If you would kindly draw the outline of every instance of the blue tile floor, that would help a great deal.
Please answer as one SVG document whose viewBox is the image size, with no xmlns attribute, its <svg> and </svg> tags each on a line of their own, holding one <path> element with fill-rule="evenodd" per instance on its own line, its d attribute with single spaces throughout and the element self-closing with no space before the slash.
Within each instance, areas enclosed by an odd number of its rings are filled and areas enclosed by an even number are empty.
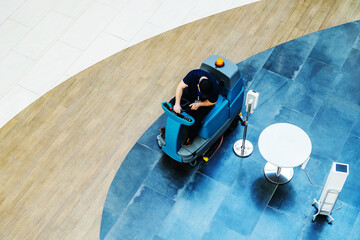
<svg viewBox="0 0 360 240">
<path fill-rule="evenodd" d="M 243 159 L 237 157 L 232 150 L 233 143 L 242 137 L 243 127 L 239 125 L 234 131 L 226 134 L 221 147 L 209 162 L 203 162 L 194 167 L 176 162 L 168 157 L 159 150 L 155 140 L 159 129 L 165 125 L 166 118 L 163 114 L 141 137 L 127 156 L 117 173 L 110 187 L 103 211 L 101 226 L 101 239 L 182 239 L 311 239 L 360 239 L 360 182 L 358 178 L 360 165 L 360 20 L 335 27 L 290 41 L 252 57 L 238 64 L 245 80 L 246 90 L 250 89 L 260 92 L 259 106 L 250 117 L 248 133 L 248 139 L 254 144 L 254 152 L 250 157 Z M 312 216 L 316 211 L 312 204 L 313 199 L 320 197 L 321 189 L 315 187 L 310 184 L 305 174 L 299 167 L 295 169 L 293 180 L 284 185 L 275 185 L 266 180 L 263 174 L 263 169 L 266 162 L 261 156 L 257 146 L 258 138 L 262 130 L 269 125 L 278 122 L 286 122 L 294 124 L 305 130 L 310 137 L 313 147 L 311 159 L 306 168 L 314 183 L 320 185 L 324 185 L 331 166 L 334 161 L 350 164 L 350 174 L 340 195 L 343 207 L 331 215 L 336 219 L 330 226 L 322 215 L 312 222 Z"/>
</svg>

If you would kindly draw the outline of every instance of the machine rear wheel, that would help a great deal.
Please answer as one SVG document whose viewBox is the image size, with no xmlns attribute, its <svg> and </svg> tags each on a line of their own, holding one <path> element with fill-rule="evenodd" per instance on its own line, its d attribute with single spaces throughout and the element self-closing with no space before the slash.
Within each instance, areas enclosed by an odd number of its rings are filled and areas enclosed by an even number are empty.
<svg viewBox="0 0 360 240">
<path fill-rule="evenodd" d="M 158 137 L 157 139 L 157 144 L 160 150 L 161 148 L 162 150 L 162 143 L 160 139 Z"/>
<path fill-rule="evenodd" d="M 198 159 L 195 159 L 189 163 L 191 165 L 189 166 L 195 167 L 196 166 L 198 161 L 196 160 Z"/>
</svg>

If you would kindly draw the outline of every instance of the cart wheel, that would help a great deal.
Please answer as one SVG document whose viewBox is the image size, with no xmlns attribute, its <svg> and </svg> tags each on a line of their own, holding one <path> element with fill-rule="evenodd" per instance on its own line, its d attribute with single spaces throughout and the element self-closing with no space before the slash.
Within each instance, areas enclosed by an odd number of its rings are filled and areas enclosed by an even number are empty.
<svg viewBox="0 0 360 240">
<path fill-rule="evenodd" d="M 160 144 L 162 144 L 159 138 L 157 138 L 157 144 L 160 150 L 161 148 L 162 150 L 162 145 Z"/>
<path fill-rule="evenodd" d="M 196 166 L 197 162 L 197 159 L 195 159 L 189 163 L 191 167 L 192 165 L 192 167 Z"/>
</svg>

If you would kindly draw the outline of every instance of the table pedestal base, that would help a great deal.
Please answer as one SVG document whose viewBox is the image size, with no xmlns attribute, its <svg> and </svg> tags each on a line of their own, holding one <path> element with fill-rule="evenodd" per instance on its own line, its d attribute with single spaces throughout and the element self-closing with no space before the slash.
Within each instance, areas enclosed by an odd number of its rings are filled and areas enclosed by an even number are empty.
<svg viewBox="0 0 360 240">
<path fill-rule="evenodd" d="M 235 142 L 233 146 L 233 149 L 236 155 L 240 157 L 247 157 L 252 154 L 253 150 L 253 146 L 251 142 L 247 140 L 245 140 L 245 148 L 242 148 L 242 146 L 243 140 L 239 140 Z"/>
<path fill-rule="evenodd" d="M 281 168 L 274 165 L 268 162 L 265 166 L 264 169 L 264 173 L 266 178 L 271 182 L 277 184 L 284 184 L 288 182 L 292 179 L 294 171 L 293 168 Z"/>
</svg>

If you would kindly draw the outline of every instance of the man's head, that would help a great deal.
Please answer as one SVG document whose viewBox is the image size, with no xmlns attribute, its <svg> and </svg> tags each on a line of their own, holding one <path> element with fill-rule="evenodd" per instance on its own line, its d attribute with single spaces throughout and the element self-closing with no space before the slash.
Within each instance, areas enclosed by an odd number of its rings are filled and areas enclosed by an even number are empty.
<svg viewBox="0 0 360 240">
<path fill-rule="evenodd" d="M 202 97 L 207 99 L 211 94 L 213 90 L 213 87 L 211 82 L 207 77 L 203 76 L 202 76 L 199 81 L 199 88 L 200 94 Z"/>
</svg>

